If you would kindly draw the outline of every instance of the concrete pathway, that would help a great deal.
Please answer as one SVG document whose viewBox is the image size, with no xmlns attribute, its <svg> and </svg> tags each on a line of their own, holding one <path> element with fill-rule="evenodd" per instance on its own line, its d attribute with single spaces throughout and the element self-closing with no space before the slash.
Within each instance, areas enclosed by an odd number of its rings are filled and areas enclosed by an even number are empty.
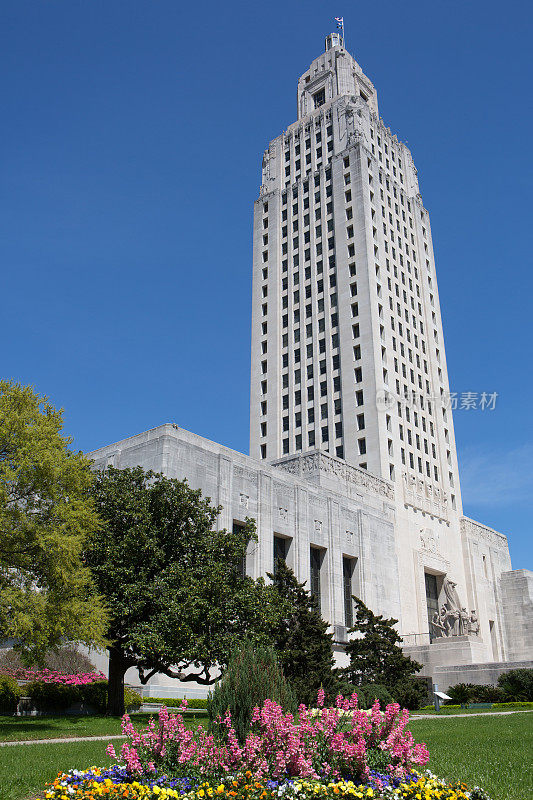
<svg viewBox="0 0 533 800">
<path fill-rule="evenodd" d="M 122 735 L 108 735 L 106 736 L 96 736 L 42 739 L 0 742 L 0 747 L 7 746 L 42 744 L 53 744 L 79 742 L 102 741 L 125 739 L 126 737 Z M 414 714 L 410 716 L 410 720 L 466 718 L 484 716 L 500 716 L 519 713 L 533 713 L 533 709 L 527 709 L 525 710 L 513 710 L 497 712 L 483 712 L 468 714 L 463 713 L 446 715 L 429 714 L 425 715 L 418 715 Z"/>
<path fill-rule="evenodd" d="M 466 713 L 444 714 L 428 714 L 422 715 L 410 714 L 410 720 L 417 719 L 415 720 L 427 719 L 464 718 L 486 716 L 499 716 L 520 713 L 533 713 L 533 709 L 518 709 L 514 710 L 502 711 L 489 712 L 491 711 L 483 712 Z"/>
<path fill-rule="evenodd" d="M 125 735 L 109 735 L 105 736 L 96 736 L 78 737 L 56 738 L 28 740 L 0 742 L 0 747 L 6 746 L 25 745 L 57 743 L 87 742 L 94 741 L 104 741 L 120 739 L 125 739 Z"/>
</svg>

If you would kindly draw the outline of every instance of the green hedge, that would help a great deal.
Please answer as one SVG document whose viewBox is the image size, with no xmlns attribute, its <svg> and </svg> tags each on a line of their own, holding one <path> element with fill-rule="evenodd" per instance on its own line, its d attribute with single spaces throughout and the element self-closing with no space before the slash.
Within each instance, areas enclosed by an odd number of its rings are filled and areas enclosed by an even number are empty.
<svg viewBox="0 0 533 800">
<path fill-rule="evenodd" d="M 493 708 L 505 710 L 508 709 L 522 709 L 524 710 L 533 709 L 533 702 L 511 702 L 497 703 L 493 704 Z"/>
<path fill-rule="evenodd" d="M 172 708 L 181 706 L 183 702 L 183 698 L 173 698 L 151 697 L 143 697 L 143 702 L 146 703 L 159 704 Z M 189 699 L 186 706 L 190 709 L 208 710 L 208 698 L 203 699 Z"/>
<path fill-rule="evenodd" d="M 524 710 L 533 709 L 533 702 L 505 702 L 503 703 L 493 703 L 491 707 L 495 710 Z M 459 710 L 464 709 L 464 706 L 451 704 L 441 705 L 441 709 L 450 709 Z M 420 710 L 434 710 L 434 705 L 426 705 Z"/>
<path fill-rule="evenodd" d="M 16 680 L 9 676 L 0 676 L 0 711 L 7 712 L 11 712 L 15 711 L 22 693 L 20 688 Z"/>
<path fill-rule="evenodd" d="M 47 710 L 51 709 L 64 710 L 74 704 L 82 701 L 81 687 L 52 683 L 47 683 L 40 681 L 33 681 L 25 685 L 24 690 L 25 695 L 29 697 L 38 710 Z"/>
<path fill-rule="evenodd" d="M 107 681 L 99 681 L 89 684 L 78 686 L 72 686 L 34 681 L 24 686 L 24 694 L 29 696 L 38 710 L 65 710 L 73 704 L 83 702 L 91 706 L 99 713 L 105 713 L 107 706 Z M 125 687 L 124 696 L 126 709 L 140 706 L 142 702 L 142 696 L 131 688 Z"/>
</svg>

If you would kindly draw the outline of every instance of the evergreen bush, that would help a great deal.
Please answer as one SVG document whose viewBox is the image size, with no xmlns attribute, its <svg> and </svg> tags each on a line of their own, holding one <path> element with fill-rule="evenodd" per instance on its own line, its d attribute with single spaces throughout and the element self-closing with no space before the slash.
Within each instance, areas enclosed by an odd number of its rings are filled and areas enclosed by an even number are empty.
<svg viewBox="0 0 533 800">
<path fill-rule="evenodd" d="M 273 647 L 256 647 L 249 642 L 233 654 L 228 664 L 226 672 L 209 697 L 208 709 L 211 731 L 220 736 L 223 731 L 217 720 L 224 717 L 228 709 L 239 741 L 244 742 L 249 728 L 254 707 L 262 705 L 267 698 L 280 704 L 284 711 L 296 711 L 296 705 L 293 694 L 280 666 Z"/>
<path fill-rule="evenodd" d="M 499 676 L 498 681 L 498 685 L 504 692 L 507 699 L 513 701 L 523 701 L 521 702 L 533 701 L 533 669 L 525 669 L 519 669 L 511 670 Z"/>
<path fill-rule="evenodd" d="M 489 685 L 465 683 L 461 683 L 450 687 L 445 692 L 450 696 L 451 700 L 449 703 L 465 704 L 472 703 L 489 703 L 504 702 L 506 699 L 506 695 L 502 688 Z"/>
<path fill-rule="evenodd" d="M 9 676 L 4 676 L 0 675 L 0 712 L 13 712 L 16 710 L 21 694 L 21 690 L 16 680 Z"/>
<path fill-rule="evenodd" d="M 420 681 L 414 679 L 401 680 L 391 688 L 391 692 L 395 700 L 402 708 L 406 708 L 410 710 L 418 710 L 427 700 L 427 687 Z"/>
<path fill-rule="evenodd" d="M 376 699 L 379 700 L 381 708 L 384 709 L 389 704 L 394 702 L 394 699 L 387 687 L 380 684 L 364 684 L 357 687 L 356 690 L 358 697 L 358 707 L 362 709 L 370 709 Z"/>
</svg>

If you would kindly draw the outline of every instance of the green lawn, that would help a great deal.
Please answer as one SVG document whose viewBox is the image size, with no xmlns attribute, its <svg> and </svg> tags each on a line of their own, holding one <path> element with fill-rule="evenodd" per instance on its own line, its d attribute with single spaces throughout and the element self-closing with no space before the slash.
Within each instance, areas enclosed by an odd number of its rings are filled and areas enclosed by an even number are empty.
<svg viewBox="0 0 533 800">
<path fill-rule="evenodd" d="M 0 747 L 0 800 L 27 800 L 36 796 L 41 798 L 46 783 L 52 781 L 60 770 L 87 768 L 96 765 L 110 765 L 110 760 L 105 753 L 106 741 L 73 743 L 67 741 L 59 744 L 43 744 Z"/>
<path fill-rule="evenodd" d="M 450 780 L 462 780 L 470 786 L 479 785 L 487 791 L 493 800 L 531 800 L 533 796 L 533 714 L 516 713 L 511 715 L 483 717 L 416 720 L 411 723 L 410 727 L 416 740 L 426 742 L 430 752 L 429 768 L 435 773 Z"/>
<path fill-rule="evenodd" d="M 531 765 L 533 748 L 533 714 L 515 714 L 503 716 L 415 720 L 410 726 L 416 741 L 426 741 L 431 754 L 429 766 L 432 771 L 450 780 L 461 780 L 472 786 L 476 784 L 486 789 L 494 800 L 530 800 L 533 796 L 533 781 Z M 0 747 L 0 800 L 26 800 L 39 795 L 47 781 L 51 781 L 60 770 L 110 764 L 105 752 L 106 741 L 76 743 L 67 741 L 63 743 Z M 76 736 L 80 731 L 72 721 L 64 718 L 23 719 L 20 724 L 26 726 L 38 723 L 50 725 L 50 736 L 56 736 L 61 725 L 73 725 Z M 117 720 L 97 718 L 78 718 L 82 724 L 95 726 L 91 732 L 99 731 L 101 735 L 113 733 L 119 724 Z M 194 726 L 202 717 L 186 721 Z M 139 715 L 138 721 L 143 723 L 148 715 Z"/>
<path fill-rule="evenodd" d="M 14 717 L 0 716 L 0 742 L 39 739 L 113 735 L 121 733 L 120 719 L 101 716 L 66 716 L 34 717 Z M 185 716 L 185 723 L 187 727 L 195 727 L 207 719 L 207 713 L 199 710 L 197 714 Z M 144 726 L 153 714 L 133 714 L 132 719 L 135 725 Z"/>
</svg>

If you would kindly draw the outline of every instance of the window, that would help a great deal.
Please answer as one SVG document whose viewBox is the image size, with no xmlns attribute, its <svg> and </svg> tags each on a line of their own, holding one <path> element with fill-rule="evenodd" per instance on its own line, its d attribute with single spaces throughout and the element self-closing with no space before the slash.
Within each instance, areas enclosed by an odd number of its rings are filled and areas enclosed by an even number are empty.
<svg viewBox="0 0 533 800">
<path fill-rule="evenodd" d="M 366 440 L 363 436 L 363 438 L 358 439 L 358 446 L 359 454 L 362 455 L 366 454 Z"/>
<path fill-rule="evenodd" d="M 314 105 L 315 109 L 319 107 L 325 103 L 325 88 L 323 88 L 317 92 L 313 95 Z"/>
<path fill-rule="evenodd" d="M 246 552 L 243 556 L 239 562 L 237 566 L 237 573 L 240 577 L 244 578 L 246 575 Z M 232 530 L 235 535 L 246 526 L 241 522 L 233 521 Z"/>
<path fill-rule="evenodd" d="M 439 617 L 439 610 L 437 577 L 432 574 L 425 573 L 425 582 L 426 600 L 428 619 L 428 623 L 430 642 L 434 641 L 435 635 L 433 621 L 435 618 L 435 613 Z"/>
<path fill-rule="evenodd" d="M 279 560 L 286 561 L 287 559 L 290 543 L 290 539 L 285 538 L 274 534 L 273 543 L 273 571 L 275 575 L 277 573 Z"/>
<path fill-rule="evenodd" d="M 344 602 L 345 624 L 347 628 L 351 628 L 353 625 L 353 603 L 352 599 L 353 589 L 353 578 L 356 561 L 356 559 L 347 557 L 343 557 L 343 586 Z"/>
<path fill-rule="evenodd" d="M 323 551 L 314 547 L 310 547 L 310 591 L 316 602 L 319 612 L 321 609 L 321 570 L 323 559 Z"/>
</svg>

